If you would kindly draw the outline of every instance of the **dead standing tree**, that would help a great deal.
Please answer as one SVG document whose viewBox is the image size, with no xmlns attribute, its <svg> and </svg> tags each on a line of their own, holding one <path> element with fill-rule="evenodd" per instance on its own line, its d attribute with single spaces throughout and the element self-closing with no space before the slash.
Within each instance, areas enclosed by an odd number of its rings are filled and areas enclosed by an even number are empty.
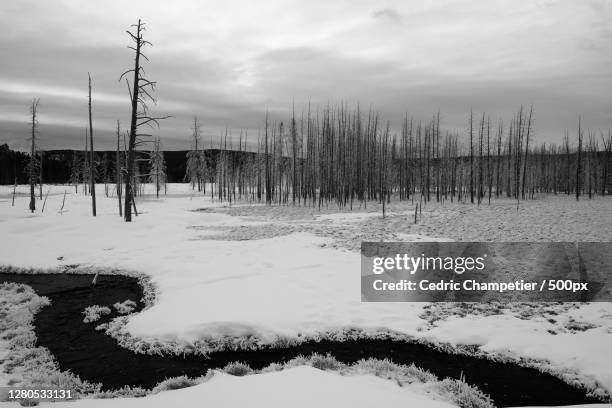
<svg viewBox="0 0 612 408">
<path fill-rule="evenodd" d="M 193 191 L 197 182 L 198 191 L 202 191 L 202 173 L 203 165 L 202 161 L 205 160 L 199 149 L 199 145 L 201 145 L 200 127 L 197 116 L 194 117 L 191 140 L 191 150 L 187 152 L 186 157 L 187 157 L 185 179 L 188 180 L 191 185 Z"/>
<path fill-rule="evenodd" d="M 575 188 L 576 200 L 578 201 L 581 194 L 582 184 L 582 159 L 583 137 L 583 133 L 581 125 L 581 117 L 579 117 L 578 126 L 578 143 L 577 154 L 576 173 Z"/>
<path fill-rule="evenodd" d="M 149 165 L 150 169 L 149 176 L 149 182 L 155 185 L 156 189 L 156 197 L 159 198 L 159 192 L 163 183 L 164 188 L 165 190 L 166 182 L 165 161 L 163 152 L 161 149 L 161 143 L 159 138 L 155 138 L 153 150 L 149 154 Z"/>
<path fill-rule="evenodd" d="M 42 195 L 43 172 L 43 168 L 44 152 L 41 150 L 39 150 L 39 177 L 38 181 L 39 187 L 39 199 L 42 200 Z"/>
<path fill-rule="evenodd" d="M 36 146 L 37 120 L 37 111 L 39 103 L 39 99 L 37 98 L 32 101 L 30 108 L 31 118 L 31 148 L 29 166 L 30 197 L 29 209 L 33 213 L 35 210 L 35 200 L 36 202 L 35 193 L 35 186 L 37 174 Z"/>
<path fill-rule="evenodd" d="M 526 125 L 526 130 L 525 151 L 523 167 L 522 190 L 521 188 L 522 199 L 525 200 L 526 198 L 525 190 L 526 186 L 526 179 L 528 162 L 529 154 L 529 145 L 532 128 L 532 124 L 533 106 L 531 106 L 529 114 Z"/>
<path fill-rule="evenodd" d="M 136 147 L 146 142 L 143 138 L 152 135 L 139 132 L 141 128 L 146 125 L 151 127 L 155 126 L 159 127 L 159 120 L 168 118 L 168 116 L 160 117 L 154 117 L 149 114 L 148 102 L 156 103 L 154 96 L 156 82 L 150 81 L 144 77 L 145 73 L 141 63 L 141 56 L 145 61 L 150 61 L 142 51 L 143 47 L 153 45 L 142 38 L 145 30 L 145 23 L 139 19 L 137 24 L 131 26 L 136 30 L 134 32 L 126 31 L 133 41 L 135 45 L 127 47 L 135 52 L 134 64 L 134 68 L 126 71 L 120 76 L 120 81 L 128 74 L 133 73 L 133 81 L 130 87 L 129 79 L 125 78 L 130 96 L 131 100 L 131 115 L 128 146 L 127 157 L 127 173 L 125 183 L 124 214 L 125 222 L 131 222 L 132 218 L 132 207 L 134 204 L 133 180 L 135 172 L 135 151 Z"/>
<path fill-rule="evenodd" d="M 122 192 L 121 193 L 122 185 L 122 168 L 121 163 L 120 138 L 120 123 L 117 119 L 117 137 L 116 160 L 116 164 L 115 162 L 116 168 L 115 172 L 116 184 L 116 191 L 118 200 L 119 214 L 121 218 L 123 216 L 122 209 L 122 198 L 121 200 Z"/>
<path fill-rule="evenodd" d="M 88 72 L 88 107 L 89 127 L 90 149 L 90 189 L 92 201 L 92 214 L 95 218 L 96 214 L 96 206 L 95 183 L 95 162 L 94 153 L 93 136 L 92 113 L 91 90 L 91 77 Z"/>
</svg>

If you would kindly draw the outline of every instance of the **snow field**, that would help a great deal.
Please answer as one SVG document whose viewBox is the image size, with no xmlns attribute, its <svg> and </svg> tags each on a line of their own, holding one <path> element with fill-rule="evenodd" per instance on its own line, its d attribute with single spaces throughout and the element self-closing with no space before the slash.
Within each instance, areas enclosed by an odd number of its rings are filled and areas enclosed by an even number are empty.
<svg viewBox="0 0 612 408">
<path fill-rule="evenodd" d="M 137 205 L 141 214 L 130 224 L 124 223 L 118 215 L 116 199 L 104 197 L 102 186 L 98 186 L 98 218 L 90 216 L 90 198 L 74 192 L 74 186 L 52 186 L 44 213 L 30 214 L 27 208 L 26 186 L 20 186 L 15 208 L 10 206 L 12 187 L 0 187 L 0 264 L 20 267 L 63 268 L 74 266 L 129 270 L 148 274 L 158 291 L 156 303 L 145 311 L 129 318 L 124 330 L 132 336 L 147 341 L 173 342 L 187 346 L 206 339 L 254 336 L 262 345 L 278 339 L 320 335 L 333 330 L 356 329 L 371 333 L 390 332 L 458 345 L 477 345 L 492 355 L 537 359 L 560 371 L 579 372 L 581 381 L 592 380 L 612 390 L 612 303 L 594 303 L 566 313 L 558 318 L 573 316 L 595 328 L 575 333 L 551 334 L 544 318 L 521 319 L 510 313 L 488 316 L 450 317 L 431 327 L 420 316 L 424 305 L 413 303 L 360 303 L 360 253 L 333 246 L 334 238 L 302 231 L 272 238 L 236 241 L 208 239 L 223 229 L 258 229 L 264 223 L 306 225 L 314 220 L 296 217 L 285 220 L 277 217 L 284 209 L 270 209 L 245 205 L 229 210 L 225 205 L 194 194 L 184 185 L 169 185 L 169 196 L 139 198 Z M 335 230 L 356 233 L 352 241 L 360 240 L 356 228 L 380 225 L 382 237 L 390 231 L 402 239 L 426 240 L 430 237 L 441 240 L 463 236 L 467 239 L 476 239 L 479 226 L 484 240 L 507 239 L 568 239 L 568 228 L 581 228 L 574 236 L 580 240 L 612 239 L 612 229 L 602 232 L 610 223 L 599 216 L 612 208 L 612 201 L 601 199 L 576 203 L 551 197 L 552 207 L 546 207 L 543 200 L 525 203 L 520 211 L 527 211 L 526 221 L 520 221 L 514 236 L 508 227 L 516 220 L 512 212 L 499 206 L 490 209 L 448 204 L 424 214 L 419 225 L 409 230 L 414 210 L 411 205 L 390 209 L 390 218 L 384 221 L 370 211 L 314 216 L 315 222 L 330 224 Z M 571 227 L 538 224 L 538 217 L 548 222 L 550 208 L 563 216 L 564 224 Z M 253 381 L 267 381 L 266 373 L 264 380 L 220 378 L 220 387 L 227 381 L 243 381 L 247 390 Z M 58 213 L 65 189 L 67 193 L 64 213 Z M 584 205 L 585 211 L 575 213 L 578 204 Z"/>
</svg>

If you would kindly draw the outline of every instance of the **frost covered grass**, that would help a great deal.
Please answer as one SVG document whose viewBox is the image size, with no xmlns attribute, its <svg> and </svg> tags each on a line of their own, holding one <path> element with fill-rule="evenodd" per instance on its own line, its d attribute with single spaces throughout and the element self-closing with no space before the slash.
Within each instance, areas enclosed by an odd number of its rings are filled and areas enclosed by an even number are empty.
<svg viewBox="0 0 612 408">
<path fill-rule="evenodd" d="M 127 386 L 120 389 L 109 391 L 102 391 L 97 387 L 81 392 L 80 396 L 87 399 L 136 398 L 154 395 L 168 391 L 177 390 L 196 386 L 209 381 L 219 373 L 225 373 L 235 377 L 258 375 L 275 372 L 283 372 L 300 367 L 306 366 L 333 373 L 342 377 L 363 376 L 373 376 L 389 381 L 397 387 L 405 388 L 417 394 L 439 401 L 444 401 L 463 408 L 492 408 L 493 406 L 488 396 L 463 381 L 446 379 L 441 381 L 434 375 L 413 365 L 408 366 L 396 364 L 388 360 L 368 359 L 361 360 L 351 365 L 339 362 L 332 355 L 321 355 L 316 353 L 309 356 L 300 356 L 281 364 L 272 364 L 260 370 L 255 370 L 245 363 L 239 362 L 231 362 L 218 371 L 210 370 L 206 375 L 195 378 L 184 376 L 169 378 L 159 383 L 151 390 Z M 75 387 L 75 383 L 62 381 L 62 377 L 49 380 L 45 385 L 52 383 L 58 386 Z"/>
<path fill-rule="evenodd" d="M 240 362 L 231 362 L 225 366 L 222 370 L 227 373 L 234 376 L 242 376 L 250 374 L 254 372 L 246 363 Z"/>
<path fill-rule="evenodd" d="M 120 314 L 128 314 L 133 312 L 137 305 L 134 301 L 127 299 L 129 300 L 127 300 L 123 302 L 118 302 L 113 305 L 116 311 Z"/>
<path fill-rule="evenodd" d="M 49 352 L 45 347 L 36 347 L 36 337 L 32 323 L 35 314 L 42 308 L 49 305 L 49 300 L 45 297 L 38 296 L 29 286 L 15 283 L 0 283 L 0 345 L 0 349 L 7 351 L 0 360 L 0 380 L 6 385 L 28 388 L 43 388 L 70 389 L 78 396 L 85 396 L 99 391 L 101 384 L 92 384 L 82 380 L 70 372 L 62 372 Z M 0 401 L 6 400 L 7 395 L 0 395 Z"/>
<path fill-rule="evenodd" d="M 407 383 L 420 382 L 424 383 L 437 380 L 436 376 L 428 371 L 417 367 L 413 364 L 409 365 L 398 365 L 386 359 L 381 360 L 377 359 L 365 359 L 357 362 L 354 367 L 356 371 L 375 375 L 379 377 L 390 379 L 394 379 L 399 383 L 403 384 Z"/>
<path fill-rule="evenodd" d="M 109 307 L 105 306 L 96 305 L 92 305 L 85 308 L 83 312 L 84 316 L 83 323 L 89 323 L 97 321 L 103 316 L 111 314 L 111 310 Z"/>
<path fill-rule="evenodd" d="M 111 390 L 99 391 L 90 395 L 89 398 L 100 399 L 111 399 L 127 397 L 132 398 L 137 398 L 144 397 L 150 394 L 150 391 L 140 387 L 135 387 L 125 386 L 119 389 Z"/>
<path fill-rule="evenodd" d="M 206 375 L 195 378 L 190 378 L 186 376 L 180 376 L 167 379 L 161 382 L 152 389 L 150 393 L 156 394 L 163 391 L 175 390 L 194 386 L 202 383 L 207 381 L 214 375 L 214 371 L 210 370 Z"/>
<path fill-rule="evenodd" d="M 398 387 L 406 387 L 419 394 L 425 395 L 436 400 L 446 401 L 463 408 L 490 408 L 494 407 L 489 397 L 480 391 L 461 380 L 444 379 L 440 380 L 434 375 L 413 365 L 408 366 L 396 364 L 386 359 L 382 360 L 374 359 L 363 359 L 352 365 L 348 365 L 340 362 L 330 355 L 321 355 L 316 353 L 309 356 L 299 356 L 282 364 L 275 363 L 260 370 L 255 370 L 243 362 L 233 362 L 226 365 L 220 371 L 236 377 L 278 372 L 298 367 L 309 366 L 319 370 L 332 372 L 342 376 L 351 376 L 370 375 L 394 382 Z M 158 384 L 150 393 L 156 394 L 162 391 L 173 390 L 190 387 L 209 381 L 216 371 L 211 371 L 205 376 L 194 378 L 189 378 L 185 376 L 170 378 Z M 103 394 L 107 396 L 139 396 L 140 390 L 130 391 L 127 389 L 116 392 Z"/>
<path fill-rule="evenodd" d="M 429 372 L 413 365 L 408 366 L 394 363 L 387 359 L 363 359 L 352 365 L 348 365 L 340 362 L 330 355 L 323 355 L 315 353 L 309 356 L 300 356 L 283 364 L 273 364 L 261 370 L 253 370 L 247 365 L 243 363 L 231 363 L 222 370 L 228 374 L 240 376 L 285 370 L 290 368 L 302 366 L 310 366 L 323 371 L 332 371 L 344 376 L 365 375 L 371 375 L 394 382 L 400 387 L 408 387 L 413 391 L 427 395 L 435 399 L 449 402 L 462 408 L 493 408 L 494 406 L 490 398 L 479 390 L 462 380 L 449 379 L 439 380 L 436 376 Z"/>
<path fill-rule="evenodd" d="M 463 380 L 451 379 L 447 378 L 435 384 L 433 388 L 440 396 L 444 397 L 461 408 L 489 408 L 494 406 L 490 399 L 480 391 L 472 387 Z"/>
<path fill-rule="evenodd" d="M 440 399 L 434 399 L 432 394 L 413 391 L 412 387 L 399 387 L 396 383 L 369 375 L 340 375 L 336 372 L 319 370 L 309 366 L 298 366 L 276 371 L 265 372 L 255 375 L 233 376 L 219 370 L 206 381 L 190 387 L 151 394 L 144 398 L 121 397 L 113 400 L 101 399 L 83 399 L 69 403 L 41 404 L 41 408 L 105 408 L 118 406 L 124 408 L 164 408 L 170 406 L 181 406 L 190 407 L 206 405 L 232 408 L 264 406 L 270 408 L 310 408 L 314 406 L 343 406 L 355 408 L 369 408 L 382 404 L 389 408 L 399 408 L 409 406 L 423 408 L 451 408 L 455 405 Z"/>
<path fill-rule="evenodd" d="M 544 303 L 518 302 L 502 303 L 498 301 L 492 301 L 484 303 L 450 302 L 444 302 L 427 304 L 423 309 L 420 317 L 428 322 L 430 327 L 434 327 L 438 325 L 442 322 L 450 318 L 474 316 L 479 316 L 484 317 L 498 315 L 510 315 L 519 319 L 524 320 L 538 319 L 545 320 L 560 330 L 564 327 L 569 330 L 579 330 L 579 323 L 577 322 L 577 329 L 572 328 L 571 322 L 576 322 L 573 318 L 566 316 L 569 311 L 578 309 L 583 305 L 573 302 L 552 302 Z M 597 326 L 589 324 L 584 324 L 585 328 L 587 327 L 592 328 Z M 564 323 L 564 319 L 569 321 Z"/>
</svg>

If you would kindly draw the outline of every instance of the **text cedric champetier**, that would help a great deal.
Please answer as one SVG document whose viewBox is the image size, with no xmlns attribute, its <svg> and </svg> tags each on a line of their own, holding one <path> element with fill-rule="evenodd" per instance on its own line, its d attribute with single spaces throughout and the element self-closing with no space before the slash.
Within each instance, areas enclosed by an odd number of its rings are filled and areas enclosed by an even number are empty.
<svg viewBox="0 0 612 408">
<path fill-rule="evenodd" d="M 480 282 L 473 280 L 466 280 L 462 282 L 456 282 L 452 279 L 448 281 L 442 280 L 434 282 L 424 279 L 417 282 L 406 280 L 401 280 L 397 282 L 385 282 L 381 280 L 374 280 L 372 284 L 375 291 L 414 291 L 418 290 L 423 291 L 493 291 L 501 293 L 511 291 L 534 291 L 538 290 L 538 286 L 536 282 L 526 282 L 523 280 L 512 282 Z"/>
</svg>

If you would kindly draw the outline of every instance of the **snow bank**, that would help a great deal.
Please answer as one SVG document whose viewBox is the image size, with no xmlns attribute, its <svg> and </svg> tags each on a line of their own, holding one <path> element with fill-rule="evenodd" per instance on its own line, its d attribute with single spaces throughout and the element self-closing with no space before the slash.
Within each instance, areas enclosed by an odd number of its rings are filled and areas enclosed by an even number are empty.
<svg viewBox="0 0 612 408">
<path fill-rule="evenodd" d="M 124 408 L 188 407 L 203 406 L 236 408 L 253 407 L 281 408 L 292 407 L 296 408 L 333 407 L 370 408 L 375 406 L 398 407 L 448 408 L 454 406 L 445 402 L 435 401 L 404 388 L 397 386 L 394 382 L 371 376 L 343 376 L 309 367 L 303 366 L 276 372 L 238 377 L 218 372 L 207 382 L 190 388 L 163 392 L 143 398 L 124 398 L 108 400 L 101 399 L 49 404 L 43 402 L 39 407 L 66 408 L 104 408 L 120 406 Z"/>
</svg>

